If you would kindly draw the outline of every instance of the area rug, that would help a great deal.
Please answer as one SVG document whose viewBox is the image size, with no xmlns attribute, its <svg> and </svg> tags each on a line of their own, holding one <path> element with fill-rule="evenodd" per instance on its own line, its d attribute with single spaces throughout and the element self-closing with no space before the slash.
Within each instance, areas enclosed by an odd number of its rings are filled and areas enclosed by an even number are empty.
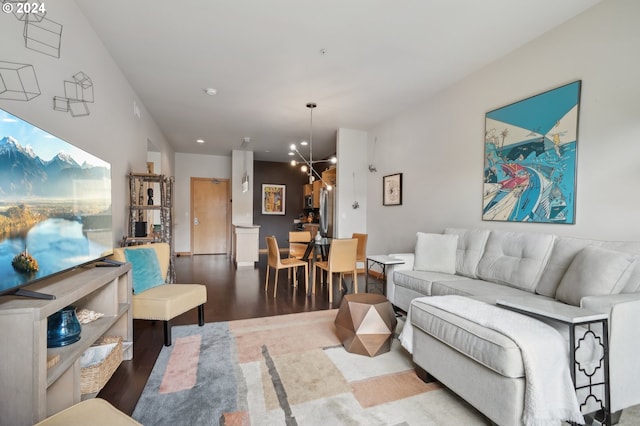
<svg viewBox="0 0 640 426">
<path fill-rule="evenodd" d="M 416 376 L 410 357 L 394 338 L 390 352 L 373 357 L 348 353 L 337 338 L 334 323 L 337 310 L 329 310 L 237 321 L 173 327 L 174 345 L 162 349 L 132 417 L 145 425 L 382 425 L 485 425 L 487 421 L 467 404 L 438 383 L 425 383 Z M 396 335 L 403 324 L 400 320 Z"/>
</svg>

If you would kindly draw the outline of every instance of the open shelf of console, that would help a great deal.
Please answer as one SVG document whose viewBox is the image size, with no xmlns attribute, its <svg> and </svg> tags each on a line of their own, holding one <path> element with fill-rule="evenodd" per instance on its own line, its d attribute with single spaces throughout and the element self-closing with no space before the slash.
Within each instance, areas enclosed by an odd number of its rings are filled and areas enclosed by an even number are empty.
<svg viewBox="0 0 640 426">
<path fill-rule="evenodd" d="M 26 288 L 30 290 L 55 295 L 54 301 L 11 296 L 0 296 L 0 381 L 7 391 L 0 401 L 0 410 L 3 414 L 3 422 L 14 425 L 31 425 L 46 417 L 78 402 L 82 399 L 80 387 L 80 358 L 85 350 L 104 335 L 121 336 L 125 342 L 133 342 L 131 303 L 131 264 L 109 267 L 97 267 L 92 264 L 39 281 Z M 79 310 L 85 308 L 105 314 L 102 318 L 82 326 L 81 338 L 78 342 L 59 348 L 47 348 L 47 317 L 69 305 L 73 305 Z M 47 357 L 59 355 L 58 363 L 47 369 Z M 133 352 L 132 345 L 128 345 L 122 359 L 131 359 Z"/>
</svg>

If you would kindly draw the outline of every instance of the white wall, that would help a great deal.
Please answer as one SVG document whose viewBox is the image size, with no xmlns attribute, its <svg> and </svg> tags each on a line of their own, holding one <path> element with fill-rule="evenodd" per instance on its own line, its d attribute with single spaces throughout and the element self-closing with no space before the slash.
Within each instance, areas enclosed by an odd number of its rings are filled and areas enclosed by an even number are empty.
<svg viewBox="0 0 640 426">
<path fill-rule="evenodd" d="M 252 225 L 254 223 L 253 212 L 253 155 L 253 151 L 243 150 L 232 150 L 232 175 L 231 184 L 232 210 L 232 224 Z M 245 170 L 249 177 L 249 191 L 243 193 L 241 185 Z"/>
<path fill-rule="evenodd" d="M 219 156 L 195 154 L 175 153 L 175 184 L 174 193 L 175 197 L 174 218 L 175 224 L 174 231 L 175 252 L 191 252 L 190 223 L 190 210 L 191 206 L 190 193 L 191 192 L 190 185 L 192 177 L 199 178 L 208 178 L 231 179 L 231 157 L 227 156 Z"/>
<path fill-rule="evenodd" d="M 640 27 L 636 24 L 640 11 L 640 3 L 635 0 L 618 0 L 603 2 L 498 61 L 400 115 L 368 131 L 370 154 L 379 172 L 368 176 L 368 253 L 384 253 L 413 250 L 416 231 L 440 232 L 446 227 L 481 227 L 529 232 L 549 232 L 600 239 L 640 240 L 638 183 L 640 179 L 640 57 L 637 53 L 640 42 Z M 481 221 L 484 144 L 484 118 L 486 112 L 578 79 L 583 80 L 579 122 L 576 209 L 576 225 L 512 223 Z M 383 175 L 403 172 L 403 205 L 399 207 L 382 207 L 380 186 Z"/>
<path fill-rule="evenodd" d="M 334 237 L 343 238 L 350 238 L 354 232 L 361 233 L 367 233 L 367 176 L 368 172 L 367 163 L 367 132 L 357 130 L 340 128 L 337 134 L 336 148 L 338 161 L 336 173 L 337 179 L 336 185 Z M 357 200 L 359 207 L 354 209 L 353 205 Z"/>
<path fill-rule="evenodd" d="M 0 13 L 0 61 L 29 64 L 33 65 L 36 73 L 41 95 L 27 102 L 0 99 L 0 107 L 110 163 L 112 167 L 112 178 L 114 245 L 125 235 L 128 198 L 128 187 L 126 176 L 129 171 L 146 172 L 147 142 L 149 138 L 162 152 L 162 163 L 166 173 L 173 174 L 173 151 L 119 69 L 74 2 L 46 2 L 47 18 L 63 25 L 60 59 L 28 49 L 24 46 L 23 31 L 24 23 L 17 20 L 12 14 Z M 95 102 L 89 105 L 90 116 L 73 118 L 67 113 L 53 110 L 53 96 L 64 96 L 64 81 L 81 71 L 88 75 L 93 81 Z M 139 105 L 141 119 L 136 118 L 133 113 L 134 100 Z"/>
</svg>

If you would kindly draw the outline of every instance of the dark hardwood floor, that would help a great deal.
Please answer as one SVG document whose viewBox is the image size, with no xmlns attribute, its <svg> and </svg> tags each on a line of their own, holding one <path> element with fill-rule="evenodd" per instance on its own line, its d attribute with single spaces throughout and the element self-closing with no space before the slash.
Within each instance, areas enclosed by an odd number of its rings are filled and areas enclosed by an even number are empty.
<svg viewBox="0 0 640 426">
<path fill-rule="evenodd" d="M 334 281 L 334 297 L 333 306 L 328 305 L 328 287 L 318 285 L 316 296 L 306 296 L 302 276 L 296 291 L 287 280 L 287 270 L 281 270 L 279 274 L 277 297 L 273 299 L 273 271 L 271 275 L 268 295 L 264 291 L 266 255 L 260 255 L 260 260 L 254 269 L 249 268 L 236 270 L 229 256 L 223 255 L 180 256 L 176 258 L 177 283 L 201 283 L 207 286 L 208 300 L 205 306 L 205 322 L 228 321 L 326 309 L 337 308 L 341 302 L 342 294 Z M 163 346 L 163 327 L 162 322 L 134 320 L 134 355 L 131 361 L 123 361 L 110 380 L 98 395 L 128 415 L 132 413 L 146 383 L 157 357 Z M 197 310 L 194 309 L 172 320 L 172 325 L 197 324 Z"/>
</svg>

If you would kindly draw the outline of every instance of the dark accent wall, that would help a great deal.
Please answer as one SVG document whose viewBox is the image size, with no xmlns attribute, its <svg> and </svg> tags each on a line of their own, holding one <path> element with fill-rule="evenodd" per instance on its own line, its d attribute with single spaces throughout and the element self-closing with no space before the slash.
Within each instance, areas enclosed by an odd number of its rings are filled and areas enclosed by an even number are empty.
<svg viewBox="0 0 640 426">
<path fill-rule="evenodd" d="M 303 212 L 303 199 L 302 194 L 303 186 L 307 181 L 307 176 L 296 167 L 292 167 L 288 163 L 276 162 L 255 161 L 253 167 L 253 182 L 254 210 L 253 215 L 255 224 L 260 225 L 259 238 L 259 249 L 266 249 L 265 236 L 274 235 L 278 242 L 280 248 L 288 247 L 288 232 L 294 229 L 294 219 L 298 219 Z M 285 200 L 285 215 L 262 215 L 262 184 L 277 184 L 286 185 Z"/>
</svg>

